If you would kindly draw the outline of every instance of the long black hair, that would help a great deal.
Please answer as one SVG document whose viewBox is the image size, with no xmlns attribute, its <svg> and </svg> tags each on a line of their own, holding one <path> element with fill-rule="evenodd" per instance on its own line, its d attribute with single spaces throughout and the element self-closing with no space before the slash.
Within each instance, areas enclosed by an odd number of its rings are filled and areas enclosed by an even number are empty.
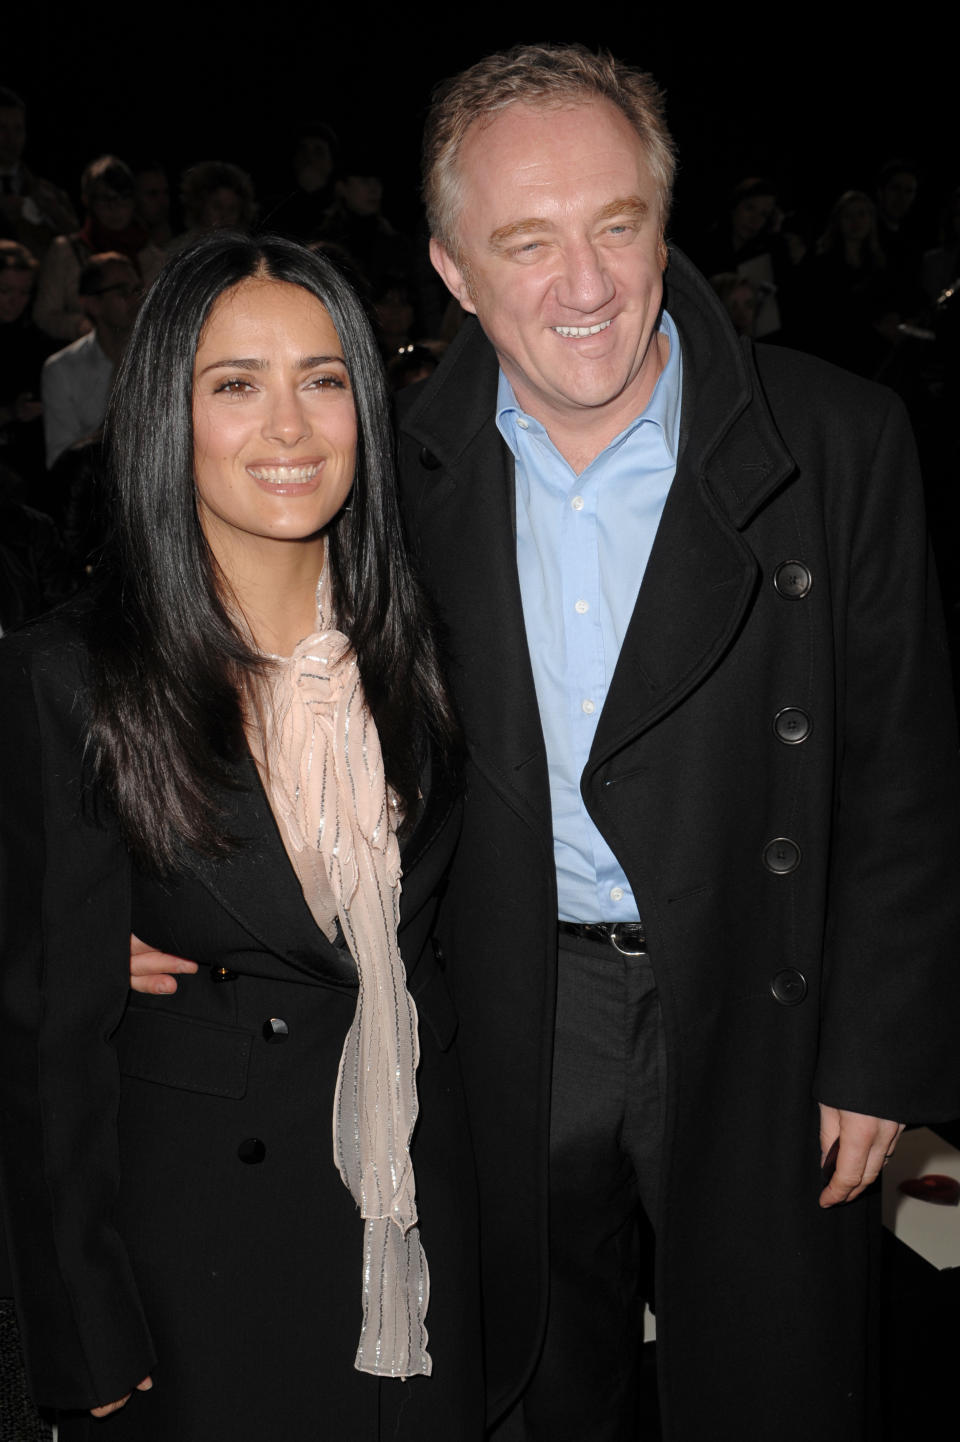
<svg viewBox="0 0 960 1442">
<path fill-rule="evenodd" d="M 350 505 L 331 522 L 327 535 L 337 625 L 350 637 L 383 750 L 387 776 L 409 814 L 414 802 L 427 737 L 450 753 L 457 734 L 418 589 L 403 544 L 393 459 L 393 437 L 380 355 L 358 298 L 329 261 L 286 239 L 217 232 L 186 248 L 167 265 L 144 301 L 116 378 L 104 432 L 106 492 L 110 522 L 90 640 L 93 704 L 90 738 L 94 768 L 137 859 L 162 871 L 177 867 L 184 844 L 206 856 L 223 855 L 237 844 L 224 830 L 215 797 L 245 746 L 239 685 L 269 664 L 256 654 L 229 614 L 196 512 L 192 410 L 194 361 L 201 333 L 217 297 L 254 275 L 301 286 L 325 306 L 341 342 L 353 392 L 358 430 L 356 469 Z"/>
</svg>

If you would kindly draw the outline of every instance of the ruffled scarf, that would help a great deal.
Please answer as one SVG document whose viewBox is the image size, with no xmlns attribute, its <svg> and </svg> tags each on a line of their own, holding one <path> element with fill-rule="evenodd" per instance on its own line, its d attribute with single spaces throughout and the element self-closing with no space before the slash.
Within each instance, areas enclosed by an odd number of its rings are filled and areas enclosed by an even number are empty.
<svg viewBox="0 0 960 1442">
<path fill-rule="evenodd" d="M 396 831 L 400 819 L 397 800 L 387 786 L 378 732 L 365 700 L 357 663 L 346 636 L 334 628 L 329 568 L 326 564 L 317 591 L 317 632 L 300 643 L 290 658 L 279 659 L 268 677 L 263 716 L 262 756 L 257 757 L 267 795 L 316 924 L 330 935 L 337 920 L 357 966 L 360 987 L 354 1019 L 343 1045 L 333 1113 L 334 1159 L 365 1220 L 363 1259 L 363 1319 L 355 1366 L 366 1373 L 403 1378 L 432 1371 L 424 1322 L 429 1292 L 428 1269 L 419 1238 L 410 1142 L 418 1111 L 415 1074 L 419 1058 L 417 1016 L 397 944 L 401 867 Z"/>
</svg>

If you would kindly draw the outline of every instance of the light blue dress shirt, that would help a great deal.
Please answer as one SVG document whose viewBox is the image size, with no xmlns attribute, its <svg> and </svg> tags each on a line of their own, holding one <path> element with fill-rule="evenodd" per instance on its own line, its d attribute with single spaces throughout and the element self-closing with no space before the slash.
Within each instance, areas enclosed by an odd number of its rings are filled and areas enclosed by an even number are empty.
<svg viewBox="0 0 960 1442">
<path fill-rule="evenodd" d="M 548 761 L 560 919 L 575 921 L 637 921 L 639 908 L 621 868 L 586 811 L 580 792 L 581 779 L 676 468 L 682 393 L 682 363 L 678 333 L 665 310 L 659 327 L 669 340 L 669 357 L 643 413 L 617 436 L 578 477 L 554 446 L 542 424 L 519 408 L 508 379 L 500 372 L 496 423 L 515 460 L 518 569 L 525 625 Z"/>
</svg>

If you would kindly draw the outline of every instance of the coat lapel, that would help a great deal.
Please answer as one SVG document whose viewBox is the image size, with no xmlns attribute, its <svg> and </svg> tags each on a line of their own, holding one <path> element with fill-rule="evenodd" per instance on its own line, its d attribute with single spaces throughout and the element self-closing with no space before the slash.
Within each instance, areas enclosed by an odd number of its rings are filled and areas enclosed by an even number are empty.
<svg viewBox="0 0 960 1442">
<path fill-rule="evenodd" d="M 304 898 L 300 882 L 290 862 L 254 762 L 248 754 L 232 768 L 235 785 L 223 785 L 219 793 L 225 828 L 244 843 L 231 858 L 215 861 L 192 857 L 189 864 L 194 873 L 224 909 L 267 950 L 299 970 L 321 976 L 327 982 L 356 986 L 356 964 L 347 949 L 332 944 L 318 928 Z M 416 910 L 424 887 L 416 887 L 417 869 L 446 824 L 457 802 L 457 786 L 445 768 L 429 765 L 424 768 L 421 805 L 413 829 L 402 846 L 401 926 L 408 908 Z"/>
<path fill-rule="evenodd" d="M 682 255 L 672 250 L 667 279 L 666 304 L 679 329 L 683 355 L 683 392 L 679 464 L 600 719 L 588 769 L 591 773 L 620 748 L 682 702 L 717 665 L 734 638 L 759 581 L 759 566 L 741 531 L 760 505 L 792 475 L 795 465 L 776 432 L 762 396 L 755 394 L 746 360 L 713 293 Z"/>
<path fill-rule="evenodd" d="M 234 855 L 223 860 L 191 858 L 190 867 L 222 907 L 267 950 L 301 971 L 322 975 L 324 980 L 353 985 L 356 981 L 356 968 L 349 953 L 331 944 L 315 924 L 288 858 L 271 809 L 252 758 L 248 754 L 232 768 L 234 784 L 221 787 L 219 794 L 225 830 L 243 842 Z"/>
<path fill-rule="evenodd" d="M 422 569 L 429 591 L 441 598 L 447 667 L 473 761 L 505 799 L 534 826 L 549 825 L 550 808 L 545 751 L 524 625 L 516 559 L 513 461 L 495 425 L 497 370 L 495 355 L 474 323 L 467 325 L 452 348 L 440 378 L 408 413 L 402 431 L 419 445 L 426 498 L 414 520 Z"/>
</svg>

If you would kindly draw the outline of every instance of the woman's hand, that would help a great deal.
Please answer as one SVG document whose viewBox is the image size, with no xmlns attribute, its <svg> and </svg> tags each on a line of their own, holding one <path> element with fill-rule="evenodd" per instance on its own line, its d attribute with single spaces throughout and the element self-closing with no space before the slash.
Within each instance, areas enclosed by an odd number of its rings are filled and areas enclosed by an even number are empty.
<svg viewBox="0 0 960 1442">
<path fill-rule="evenodd" d="M 114 1402 L 90 1409 L 93 1416 L 99 1418 L 105 1417 L 117 1411 L 125 1405 L 132 1393 L 128 1393 L 122 1398 Z M 152 1378 L 148 1375 L 137 1386 L 136 1390 L 144 1391 L 152 1389 Z"/>
</svg>

